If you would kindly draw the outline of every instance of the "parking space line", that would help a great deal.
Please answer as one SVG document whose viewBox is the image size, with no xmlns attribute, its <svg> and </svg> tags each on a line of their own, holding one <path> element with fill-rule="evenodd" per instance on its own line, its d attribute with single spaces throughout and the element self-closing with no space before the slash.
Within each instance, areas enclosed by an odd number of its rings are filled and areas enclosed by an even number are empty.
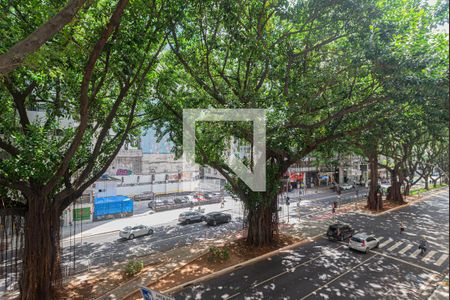
<svg viewBox="0 0 450 300">
<path fill-rule="evenodd" d="M 413 247 L 413 244 L 407 244 L 403 249 L 399 251 L 399 254 L 403 254 Z"/>
<path fill-rule="evenodd" d="M 394 245 L 387 249 L 388 251 L 392 251 L 399 247 L 402 243 L 403 245 L 403 241 L 400 241 L 394 244 Z"/>
<path fill-rule="evenodd" d="M 393 241 L 393 239 L 391 238 L 387 238 L 389 239 L 379 245 L 379 248 L 382 248 Z"/>
<path fill-rule="evenodd" d="M 421 251 L 422 250 L 418 249 L 409 256 L 412 258 L 416 258 L 417 256 Z"/>
<path fill-rule="evenodd" d="M 441 266 L 448 257 L 448 255 L 446 254 L 442 254 L 440 258 L 434 263 L 434 265 L 439 266 Z"/>
<path fill-rule="evenodd" d="M 423 258 L 422 259 L 423 262 L 428 262 L 437 252 L 433 250 L 431 251 Z"/>
</svg>

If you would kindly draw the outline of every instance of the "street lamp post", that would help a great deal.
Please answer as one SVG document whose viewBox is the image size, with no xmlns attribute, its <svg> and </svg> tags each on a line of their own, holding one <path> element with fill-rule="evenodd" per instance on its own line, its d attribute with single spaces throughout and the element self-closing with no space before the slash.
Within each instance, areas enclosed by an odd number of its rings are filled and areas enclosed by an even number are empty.
<svg viewBox="0 0 450 300">
<path fill-rule="evenodd" d="M 181 174 L 182 169 L 179 165 L 177 168 L 178 174 L 178 187 L 177 192 L 180 193 L 180 183 L 182 180 L 182 172 Z"/>
<path fill-rule="evenodd" d="M 151 181 L 151 191 L 152 195 L 151 196 L 153 200 L 152 205 L 153 212 L 154 211 L 156 211 L 156 199 L 154 191 L 154 183 L 155 169 L 151 168 L 153 169 L 150 169 Z"/>
</svg>

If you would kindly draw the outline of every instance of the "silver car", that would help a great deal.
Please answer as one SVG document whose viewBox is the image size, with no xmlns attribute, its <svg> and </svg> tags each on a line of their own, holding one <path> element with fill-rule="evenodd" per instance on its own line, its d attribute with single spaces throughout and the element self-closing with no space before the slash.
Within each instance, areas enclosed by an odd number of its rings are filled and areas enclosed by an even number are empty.
<svg viewBox="0 0 450 300">
<path fill-rule="evenodd" d="M 143 225 L 140 225 L 136 226 L 128 226 L 124 228 L 119 232 L 119 236 L 122 238 L 129 239 L 133 239 L 136 237 L 147 235 L 150 235 L 154 233 L 153 229 L 152 229 L 147 226 Z"/>
<path fill-rule="evenodd" d="M 372 235 L 371 235 L 364 233 L 359 233 L 352 236 L 349 241 L 349 247 L 350 249 L 354 249 L 366 253 L 370 250 L 378 247 L 379 245 L 379 241 Z"/>
<path fill-rule="evenodd" d="M 195 211 L 191 211 L 187 212 L 184 212 L 180 214 L 178 220 L 180 224 L 189 224 L 195 222 L 201 222 L 205 220 L 205 216 L 199 212 Z"/>
</svg>

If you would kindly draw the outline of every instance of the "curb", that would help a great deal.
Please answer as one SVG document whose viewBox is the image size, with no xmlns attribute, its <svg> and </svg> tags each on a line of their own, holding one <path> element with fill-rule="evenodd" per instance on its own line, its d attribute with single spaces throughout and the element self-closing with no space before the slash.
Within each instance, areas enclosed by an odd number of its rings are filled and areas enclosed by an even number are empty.
<svg viewBox="0 0 450 300">
<path fill-rule="evenodd" d="M 447 186 L 443 187 L 432 190 L 427 192 L 427 194 L 423 195 L 424 194 L 418 196 L 422 197 L 412 201 L 411 201 L 401 205 L 382 212 L 370 214 L 370 213 L 361 212 L 361 211 L 355 213 L 357 213 L 363 215 L 377 217 L 385 214 L 394 211 L 407 207 L 418 202 L 424 201 L 425 200 L 429 197 L 434 195 L 442 190 L 446 189 L 449 187 Z"/>
<path fill-rule="evenodd" d="M 108 297 L 108 295 L 117 289 L 118 289 L 124 285 L 125 285 L 131 282 L 140 278 L 140 276 L 136 277 L 133 277 L 119 285 L 113 288 L 107 292 L 104 293 L 98 297 L 94 298 L 96 300 L 103 299 L 101 298 Z M 164 263 L 161 261 L 160 260 L 158 264 L 157 262 L 154 266 L 158 266 Z M 151 266 L 151 264 L 146 265 L 149 266 Z"/>
<path fill-rule="evenodd" d="M 236 269 L 250 265 L 257 262 L 273 256 L 282 252 L 302 245 L 306 243 L 311 242 L 319 237 L 323 236 L 323 233 L 312 237 L 308 237 L 296 243 L 278 249 L 259 256 L 238 264 L 234 265 L 218 271 L 204 276 L 187 282 L 171 288 L 162 292 L 162 293 L 167 294 L 171 294 L 181 290 L 188 286 L 214 278 L 230 272 Z"/>
<path fill-rule="evenodd" d="M 145 284 L 146 287 L 153 284 L 166 277 L 182 268 L 188 264 L 189 264 L 196 260 L 200 257 L 209 252 L 206 251 L 208 250 L 203 250 L 197 257 L 193 258 L 180 266 L 165 274 L 164 274 L 159 278 L 150 282 Z M 122 299 L 126 299 L 134 294 L 140 290 L 135 290 L 125 295 Z M 121 285 L 113 289 L 115 289 L 120 287 L 123 285 Z M 100 299 L 100 297 L 96 299 L 96 300 Z M 101 296 L 102 297 L 105 295 Z"/>
</svg>

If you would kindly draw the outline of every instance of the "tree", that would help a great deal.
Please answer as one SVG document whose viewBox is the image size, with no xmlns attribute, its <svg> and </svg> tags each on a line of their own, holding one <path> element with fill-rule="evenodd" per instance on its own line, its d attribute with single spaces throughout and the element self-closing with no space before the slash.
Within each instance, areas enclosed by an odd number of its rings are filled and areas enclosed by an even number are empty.
<svg viewBox="0 0 450 300">
<path fill-rule="evenodd" d="M 370 1 L 351 2 L 301 1 L 293 3 L 288 1 L 250 1 L 238 2 L 191 1 L 174 9 L 169 36 L 170 53 L 165 56 L 166 68 L 159 73 L 156 97 L 159 101 L 150 106 L 153 112 L 165 116 L 165 121 L 159 124 L 164 133 L 170 132 L 178 154 L 181 154 L 181 124 L 183 108 L 267 108 L 267 187 L 266 192 L 253 192 L 225 164 L 230 136 L 252 145 L 252 135 L 249 124 L 236 122 L 231 125 L 215 125 L 216 129 L 201 123 L 197 125 L 196 146 L 197 162 L 216 168 L 230 183 L 235 193 L 239 195 L 248 212 L 248 243 L 255 246 L 270 244 L 277 229 L 276 218 L 277 195 L 281 188 L 281 178 L 290 165 L 303 159 L 323 144 L 366 130 L 390 114 L 381 106 L 375 110 L 374 105 L 390 100 L 383 93 L 383 88 L 373 70 L 380 67 L 376 61 L 377 53 L 369 53 L 371 42 L 370 23 L 382 22 L 382 12 Z M 381 37 L 389 42 L 394 31 L 384 30 Z"/>
<path fill-rule="evenodd" d="M 20 283 L 21 299 L 55 299 L 61 289 L 60 255 L 60 214 L 104 173 L 124 143 L 133 139 L 143 124 L 141 115 L 142 104 L 151 89 L 152 72 L 156 65 L 158 56 L 164 44 L 163 16 L 165 7 L 158 1 L 134 1 L 129 5 L 127 0 L 120 0 L 115 3 L 105 2 L 92 4 L 89 10 L 81 12 L 77 21 L 64 27 L 48 44 L 33 55 L 34 65 L 17 68 L 1 81 L 0 94 L 3 100 L 0 106 L 0 166 L 1 204 L 0 209 L 3 214 L 25 214 L 23 268 Z M 42 113 L 37 118 L 27 111 L 31 108 L 39 108 Z"/>
<path fill-rule="evenodd" d="M 85 4 L 86 0 L 71 0 L 64 8 L 49 20 L 27 36 L 27 37 L 10 47 L 7 52 L 0 55 L 0 74 L 6 74 L 12 71 L 18 67 L 28 55 L 33 53 L 39 49 L 43 44 L 49 40 L 56 34 L 66 25 L 71 22 L 81 7 Z M 10 3 L 10 9 L 14 10 L 17 15 L 24 19 L 26 18 L 20 8 L 18 4 Z M 8 23 L 8 27 L 13 26 L 12 23 Z M 12 21 L 14 20 L 5 20 L 5 22 Z"/>
</svg>

